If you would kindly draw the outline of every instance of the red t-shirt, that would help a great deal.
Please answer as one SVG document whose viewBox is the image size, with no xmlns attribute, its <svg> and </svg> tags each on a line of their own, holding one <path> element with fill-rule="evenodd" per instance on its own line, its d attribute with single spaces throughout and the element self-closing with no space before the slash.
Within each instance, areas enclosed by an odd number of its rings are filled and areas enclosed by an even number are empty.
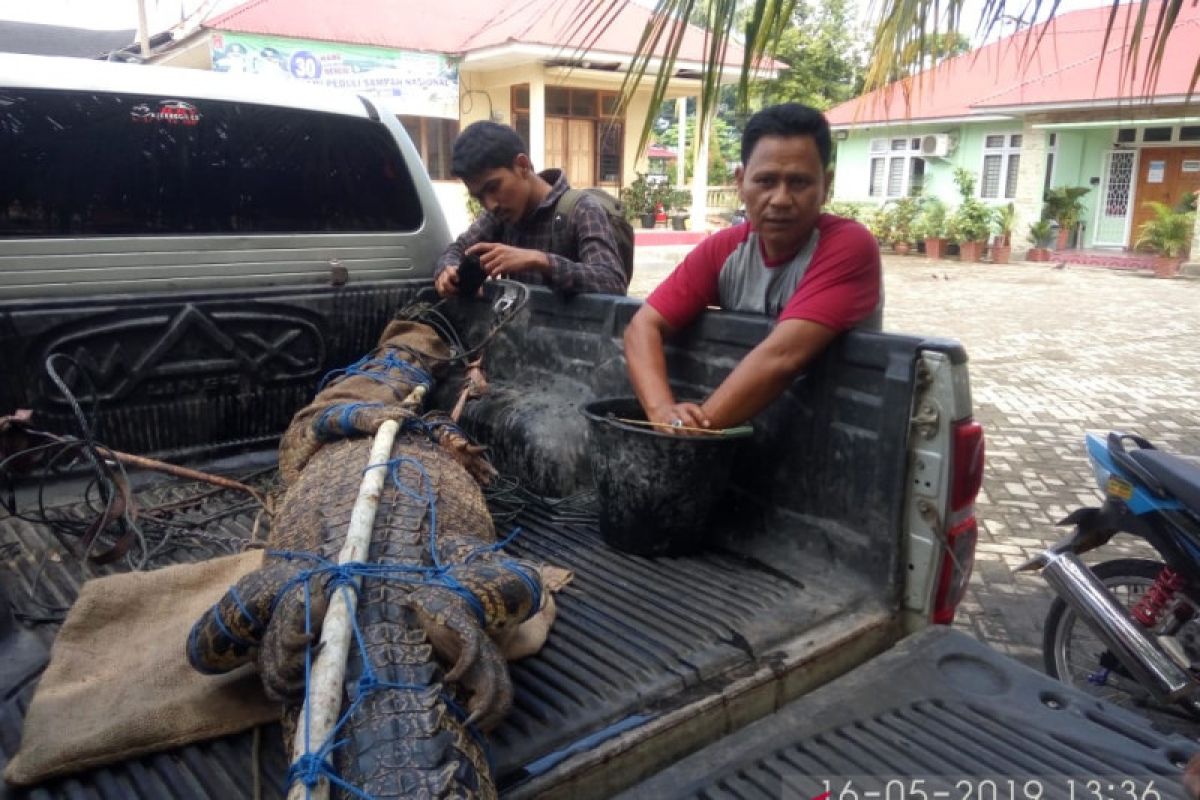
<svg viewBox="0 0 1200 800">
<path fill-rule="evenodd" d="M 868 230 L 856 221 L 822 213 L 816 225 L 819 236 L 814 252 L 794 292 L 780 311 L 778 320 L 807 319 L 840 331 L 851 328 L 875 314 L 881 307 L 881 260 L 877 242 Z M 720 275 L 733 254 L 751 240 L 752 232 L 748 222 L 718 232 L 708 237 L 687 255 L 683 261 L 650 295 L 647 301 L 675 329 L 687 326 L 707 307 L 720 305 Z M 792 257 L 777 263 L 768 262 L 758 241 L 757 257 L 767 270 L 786 265 Z"/>
</svg>

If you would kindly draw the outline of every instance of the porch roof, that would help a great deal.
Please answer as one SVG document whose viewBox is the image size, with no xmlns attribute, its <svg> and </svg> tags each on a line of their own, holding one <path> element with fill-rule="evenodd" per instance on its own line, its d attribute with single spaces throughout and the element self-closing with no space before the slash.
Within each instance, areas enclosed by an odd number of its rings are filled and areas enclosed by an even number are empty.
<svg viewBox="0 0 1200 800">
<path fill-rule="evenodd" d="M 552 47 L 563 57 L 617 55 L 628 59 L 634 52 L 652 12 L 636 3 L 607 0 L 536 0 L 507 4 L 489 0 L 404 0 L 343 0 L 339 4 L 321 0 L 251 0 L 204 23 L 205 28 L 228 31 L 460 55 L 511 45 L 532 45 Z M 679 50 L 678 61 L 695 65 L 704 62 L 704 30 L 690 25 Z M 745 51 L 734 42 L 728 48 L 725 64 L 729 67 L 740 67 Z M 784 65 L 770 60 L 762 65 L 768 69 L 781 69 Z"/>
<path fill-rule="evenodd" d="M 1184 99 L 1196 65 L 1196 42 L 1200 40 L 1200 4 L 1184 2 L 1167 43 L 1157 81 L 1148 87 L 1143 80 L 1154 19 L 1147 20 L 1138 55 L 1139 68 L 1136 80 L 1127 78 L 1128 43 L 1135 21 L 1130 4 L 1120 6 L 1106 47 L 1104 36 L 1112 6 L 1067 13 L 944 62 L 930 69 L 835 107 L 825 114 L 834 127 L 854 127 L 872 124 L 970 118 L 976 116 L 1017 115 L 1035 111 L 1117 105 L 1130 111 Z"/>
</svg>

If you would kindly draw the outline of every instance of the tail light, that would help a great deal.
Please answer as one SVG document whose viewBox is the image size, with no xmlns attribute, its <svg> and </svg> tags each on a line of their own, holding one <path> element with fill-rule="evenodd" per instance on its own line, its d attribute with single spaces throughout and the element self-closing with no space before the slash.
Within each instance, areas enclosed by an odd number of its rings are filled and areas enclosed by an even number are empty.
<svg viewBox="0 0 1200 800">
<path fill-rule="evenodd" d="M 975 501 L 982 482 L 984 466 L 984 441 L 982 425 L 969 419 L 954 424 L 951 466 L 950 504 L 946 528 L 947 545 L 937 583 L 932 620 L 936 624 L 949 624 L 953 621 L 957 607 L 965 592 L 973 565 L 977 534 L 977 524 L 975 516 Z"/>
</svg>

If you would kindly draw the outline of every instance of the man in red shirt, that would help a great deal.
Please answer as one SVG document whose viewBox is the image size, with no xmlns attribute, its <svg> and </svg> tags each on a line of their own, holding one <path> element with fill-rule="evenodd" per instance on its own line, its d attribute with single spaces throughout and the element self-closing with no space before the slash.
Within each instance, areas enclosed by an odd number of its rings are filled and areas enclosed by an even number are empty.
<svg viewBox="0 0 1200 800">
<path fill-rule="evenodd" d="M 790 102 L 761 110 L 748 121 L 741 143 L 742 165 L 736 170 L 736 182 L 747 212 L 747 222 L 716 233 L 700 243 L 653 293 L 627 326 L 623 340 L 630 378 L 648 420 L 676 427 L 724 428 L 744 423 L 772 402 L 838 334 L 855 326 L 879 330 L 882 314 L 881 265 L 878 244 L 859 222 L 822 213 L 832 177 L 830 168 L 831 140 L 829 125 L 820 111 Z M 668 383 L 663 339 L 688 325 L 710 305 L 729 310 L 764 313 L 778 318 L 778 325 L 737 366 L 707 399 L 699 404 L 677 401 Z"/>
</svg>

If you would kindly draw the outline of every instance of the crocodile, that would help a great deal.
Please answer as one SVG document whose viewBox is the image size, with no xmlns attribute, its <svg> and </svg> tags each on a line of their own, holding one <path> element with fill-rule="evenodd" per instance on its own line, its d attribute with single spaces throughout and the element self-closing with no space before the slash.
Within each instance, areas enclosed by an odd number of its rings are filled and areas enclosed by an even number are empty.
<svg viewBox="0 0 1200 800">
<path fill-rule="evenodd" d="M 257 665 L 266 694 L 282 702 L 286 742 L 290 746 L 304 698 L 306 667 L 331 593 L 344 583 L 346 573 L 323 566 L 337 559 L 367 462 L 373 434 L 386 418 L 402 423 L 388 463 L 369 467 L 388 470 L 361 579 L 355 638 L 350 648 L 343 701 L 344 721 L 334 735 L 338 742 L 328 757 L 314 741 L 291 778 L 310 785 L 323 774 L 344 797 L 496 797 L 482 733 L 498 723 L 512 704 L 512 690 L 506 663 L 496 642 L 539 609 L 543 593 L 538 565 L 512 560 L 500 551 L 481 487 L 493 473 L 482 454 L 443 414 L 421 414 L 409 395 L 417 385 L 428 387 L 451 361 L 451 351 L 427 325 L 397 320 L 387 326 L 377 350 L 321 388 L 313 402 L 296 414 L 280 443 L 280 472 L 287 488 L 276 513 L 262 567 L 244 577 L 192 627 L 187 653 L 192 666 L 205 673 L 225 672 L 250 662 Z"/>
</svg>

